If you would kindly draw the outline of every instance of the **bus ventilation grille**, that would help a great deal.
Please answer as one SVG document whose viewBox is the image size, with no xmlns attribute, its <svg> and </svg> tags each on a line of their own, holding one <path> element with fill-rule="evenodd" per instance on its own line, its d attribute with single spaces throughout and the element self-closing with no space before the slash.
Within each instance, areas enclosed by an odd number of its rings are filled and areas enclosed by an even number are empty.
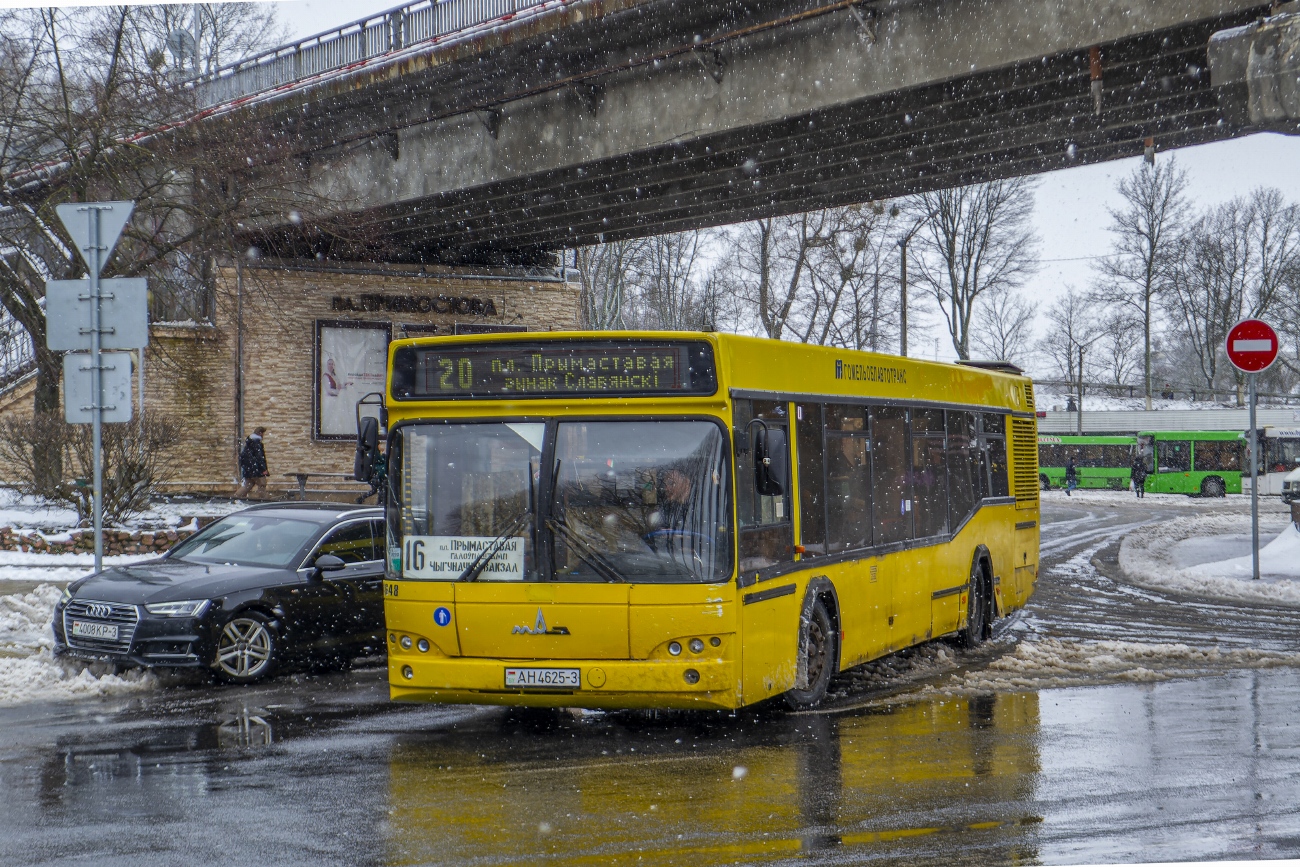
<svg viewBox="0 0 1300 867">
<path fill-rule="evenodd" d="M 1014 418 L 1011 421 L 1011 448 L 1014 477 L 1014 493 L 1018 503 L 1032 504 L 1037 502 L 1039 495 L 1039 477 L 1037 461 L 1038 453 L 1035 420 Z"/>
<path fill-rule="evenodd" d="M 1036 407 L 1035 401 L 1035 397 L 1032 383 L 1025 383 L 1024 388 L 1024 396 L 1026 409 L 1030 411 L 1035 411 Z"/>
</svg>

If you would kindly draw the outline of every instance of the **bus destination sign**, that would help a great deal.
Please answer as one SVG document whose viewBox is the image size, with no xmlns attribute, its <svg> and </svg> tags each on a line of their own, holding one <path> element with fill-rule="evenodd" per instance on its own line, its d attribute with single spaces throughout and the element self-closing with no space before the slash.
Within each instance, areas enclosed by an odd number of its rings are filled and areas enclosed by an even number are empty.
<svg viewBox="0 0 1300 867">
<path fill-rule="evenodd" d="M 404 347 L 394 355 L 392 391 L 395 398 L 412 400 L 452 398 L 632 395 L 715 394 L 716 378 L 711 345 L 705 342 L 668 343 L 644 341 L 504 342 Z"/>
</svg>

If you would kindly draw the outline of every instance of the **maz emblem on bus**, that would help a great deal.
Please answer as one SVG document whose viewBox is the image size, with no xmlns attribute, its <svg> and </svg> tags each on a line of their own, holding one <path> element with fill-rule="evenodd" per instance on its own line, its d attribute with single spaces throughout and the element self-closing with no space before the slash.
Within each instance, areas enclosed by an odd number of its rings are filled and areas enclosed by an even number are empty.
<svg viewBox="0 0 1300 867">
<path fill-rule="evenodd" d="M 570 633 L 566 626 L 558 626 L 548 629 L 541 607 L 538 608 L 535 623 L 533 627 L 523 626 L 517 625 L 513 627 L 512 634 L 553 635 L 569 635 Z"/>
</svg>

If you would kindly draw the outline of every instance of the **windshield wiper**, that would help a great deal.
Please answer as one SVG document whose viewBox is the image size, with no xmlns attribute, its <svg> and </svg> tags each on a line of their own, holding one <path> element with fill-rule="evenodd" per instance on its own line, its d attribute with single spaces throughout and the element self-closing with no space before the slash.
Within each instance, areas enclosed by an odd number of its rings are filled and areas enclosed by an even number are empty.
<svg viewBox="0 0 1300 867">
<path fill-rule="evenodd" d="M 457 581 L 475 581 L 508 540 L 522 528 L 532 513 L 526 509 L 484 548 L 471 564 L 458 576 Z"/>
<path fill-rule="evenodd" d="M 557 517 L 546 522 L 549 528 L 563 537 L 583 561 L 588 563 L 602 578 L 611 583 L 627 583 L 627 579 L 596 549 L 569 526 L 565 516 L 561 514 Z"/>
</svg>

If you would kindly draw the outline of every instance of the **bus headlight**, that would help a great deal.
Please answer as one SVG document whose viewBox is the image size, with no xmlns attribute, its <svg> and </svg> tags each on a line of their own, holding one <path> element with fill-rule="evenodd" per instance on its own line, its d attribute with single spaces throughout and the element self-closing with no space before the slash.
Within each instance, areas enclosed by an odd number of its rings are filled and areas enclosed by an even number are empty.
<svg viewBox="0 0 1300 867">
<path fill-rule="evenodd" d="M 410 637 L 406 635 L 403 635 L 400 640 L 400 644 L 403 649 L 409 650 L 412 646 L 412 641 Z"/>
<path fill-rule="evenodd" d="M 689 648 L 692 653 L 697 654 L 701 653 L 704 649 L 704 644 L 702 640 L 698 638 L 692 638 L 689 643 Z"/>
<path fill-rule="evenodd" d="M 672 656 L 676 656 L 680 655 L 682 651 L 682 647 L 680 643 L 676 641 L 671 641 L 668 646 L 668 651 Z"/>
<path fill-rule="evenodd" d="M 402 667 L 401 673 L 403 677 L 408 680 L 413 679 L 413 669 L 408 665 Z"/>
</svg>

